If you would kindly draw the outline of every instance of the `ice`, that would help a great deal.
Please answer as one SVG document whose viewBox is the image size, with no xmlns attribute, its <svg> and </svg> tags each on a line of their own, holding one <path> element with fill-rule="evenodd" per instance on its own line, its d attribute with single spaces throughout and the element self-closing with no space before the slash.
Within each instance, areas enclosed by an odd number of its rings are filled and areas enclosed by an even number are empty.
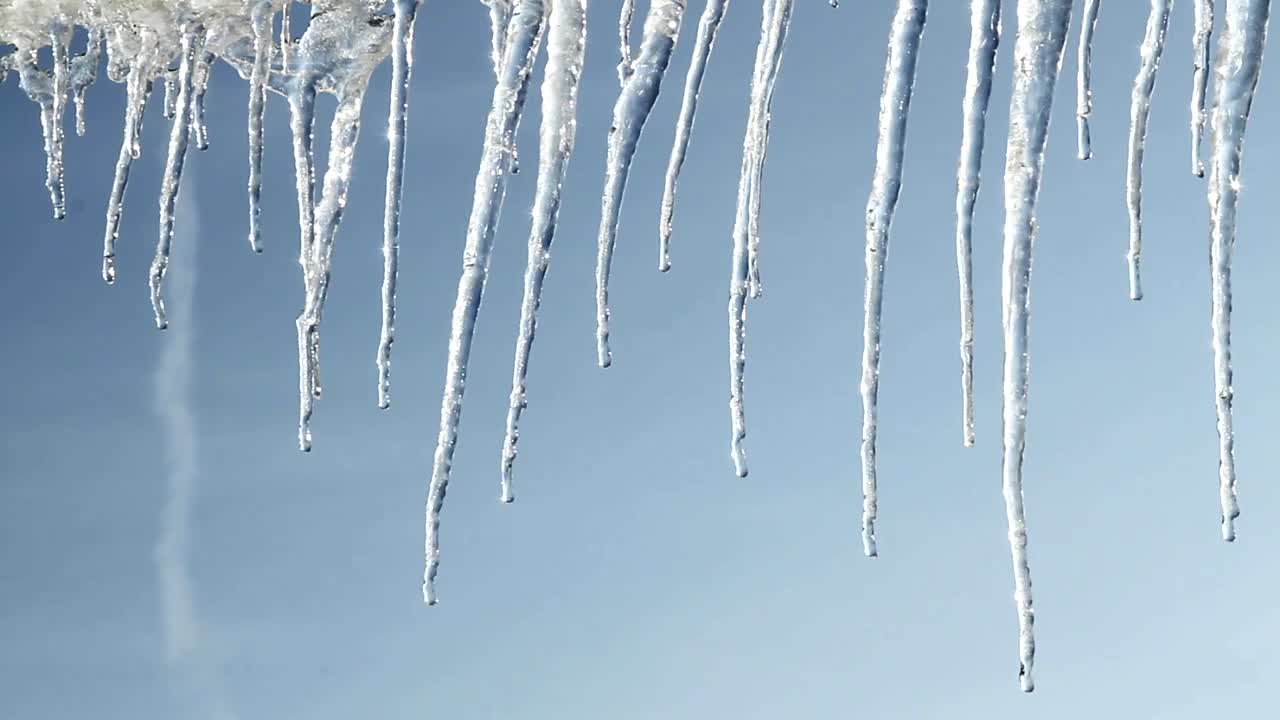
<svg viewBox="0 0 1280 720">
<path fill-rule="evenodd" d="M 874 526 L 878 512 L 876 450 L 878 427 L 877 413 L 884 275 L 890 228 L 901 185 L 908 116 L 921 37 L 925 26 L 927 0 L 898 0 L 892 26 L 881 97 L 875 168 L 866 214 L 865 285 L 862 372 L 860 391 L 863 405 L 861 453 L 863 503 L 862 530 L 864 552 L 869 558 L 878 555 Z"/>
<path fill-rule="evenodd" d="M 1142 242 L 1142 168 L 1151 101 L 1160 59 L 1164 46 L 1172 0 L 1152 0 L 1145 35 L 1140 51 L 1141 63 L 1132 90 L 1126 186 L 1126 198 L 1129 220 L 1129 251 L 1127 256 L 1131 299 L 1139 300 L 1143 297 L 1140 274 L 1140 261 Z"/>
<path fill-rule="evenodd" d="M 1093 106 L 1092 87 L 1092 53 L 1093 39 L 1097 23 L 1101 0 L 1085 0 L 1078 44 L 1077 63 L 1077 135 L 1078 159 L 1085 160 L 1092 158 L 1091 139 L 1089 121 Z"/>
<path fill-rule="evenodd" d="M 1193 40 L 1193 86 L 1191 100 L 1191 149 L 1192 173 L 1198 177 L 1204 177 L 1204 170 L 1201 146 L 1206 119 L 1205 104 L 1208 88 L 1208 78 L 1210 62 L 1210 42 L 1214 21 L 1214 0 L 1194 0 L 1195 20 Z"/>
</svg>

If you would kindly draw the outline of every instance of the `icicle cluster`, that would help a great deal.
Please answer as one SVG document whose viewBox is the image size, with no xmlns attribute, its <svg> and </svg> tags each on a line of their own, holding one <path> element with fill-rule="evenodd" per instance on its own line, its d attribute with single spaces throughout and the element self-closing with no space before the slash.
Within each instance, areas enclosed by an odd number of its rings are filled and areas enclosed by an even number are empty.
<svg viewBox="0 0 1280 720">
<path fill-rule="evenodd" d="M 19 86 L 38 107 L 46 158 L 46 184 L 56 220 L 66 216 L 62 143 L 68 99 L 74 104 L 76 133 L 85 134 L 85 91 L 96 79 L 104 44 L 107 78 L 126 87 L 123 134 L 106 211 L 102 274 L 108 284 L 117 278 L 116 248 L 132 161 L 139 157 L 143 115 L 156 81 L 164 84 L 163 115 L 171 121 L 160 195 L 159 234 L 148 278 L 156 325 L 166 328 L 164 284 L 174 232 L 175 208 L 188 148 L 210 146 L 203 113 L 211 63 L 219 57 L 248 81 L 248 241 L 254 252 L 264 249 L 260 223 L 265 93 L 281 94 L 288 102 L 298 200 L 299 256 L 305 299 L 296 323 L 299 364 L 299 446 L 309 450 L 314 403 L 321 395 L 318 341 L 338 228 L 345 208 L 368 78 L 390 56 L 392 71 L 384 220 L 381 331 L 376 356 L 378 406 L 388 407 L 414 27 L 421 0 L 14 0 L 0 5 L 0 80 L 15 71 Z M 427 502 L 424 597 L 433 604 L 440 556 L 440 517 L 457 439 L 468 362 L 508 176 L 520 168 L 515 139 L 537 57 L 546 46 L 536 190 L 501 467 L 501 500 L 511 503 L 520 418 L 527 403 L 527 373 L 567 166 L 574 146 L 578 95 L 586 40 L 588 0 L 483 0 L 491 20 L 490 53 L 495 79 L 454 308 L 440 425 Z M 1014 572 L 1022 688 L 1031 691 L 1035 640 L 1022 473 L 1028 407 L 1030 283 L 1038 201 L 1053 98 L 1073 9 L 1073 0 L 1017 0 L 1012 89 L 1004 176 L 1003 321 L 1003 486 Z M 1201 138 L 1210 119 L 1209 179 L 1212 331 L 1223 537 L 1233 541 L 1237 515 L 1230 352 L 1231 269 L 1245 129 L 1262 62 L 1271 0 L 1223 0 L 1225 11 L 1210 83 L 1214 0 L 1194 0 L 1194 62 L 1190 107 L 1192 172 L 1205 175 Z M 877 413 L 884 273 L 891 226 L 902 183 L 908 119 L 928 0 L 896 0 L 884 77 L 872 187 L 867 206 L 861 454 L 864 552 L 877 555 Z M 760 297 L 760 216 L 773 96 L 796 0 L 761 0 L 762 22 L 752 73 L 732 238 L 729 303 L 730 455 L 738 475 L 746 476 L 744 391 L 746 303 Z M 614 106 L 601 204 L 596 276 L 597 352 L 601 367 L 610 365 L 608 284 L 628 173 L 680 37 L 688 0 L 649 0 L 638 48 L 631 47 L 634 0 L 622 0 L 619 10 L 619 93 Z M 956 194 L 956 259 L 959 278 L 962 440 L 974 444 L 972 241 L 986 120 L 1002 26 L 1001 0 L 972 0 Z M 1152 0 L 1131 99 L 1127 181 L 1130 296 L 1140 299 L 1142 164 L 1152 93 L 1173 5 L 1172 0 Z M 729 0 L 704 0 L 659 208 L 659 269 L 669 271 L 678 179 L 690 149 L 698 99 Z M 1090 158 L 1092 43 L 1102 0 L 1082 0 L 1077 52 L 1077 155 Z M 319 177 L 313 150 L 316 98 L 320 92 L 336 96 L 327 167 Z M 291 13 L 295 5 L 310 5 L 310 20 L 295 38 Z M 85 30 L 86 45 L 73 48 L 77 27 Z"/>
</svg>

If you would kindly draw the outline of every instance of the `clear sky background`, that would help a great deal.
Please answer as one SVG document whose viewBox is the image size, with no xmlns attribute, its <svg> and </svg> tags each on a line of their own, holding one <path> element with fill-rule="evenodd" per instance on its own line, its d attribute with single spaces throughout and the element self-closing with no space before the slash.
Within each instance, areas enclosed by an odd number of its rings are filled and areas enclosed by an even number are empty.
<svg viewBox="0 0 1280 720">
<path fill-rule="evenodd" d="M 449 320 L 492 79 L 486 14 L 478 2 L 427 2 L 417 32 L 392 410 L 374 407 L 388 68 L 374 78 L 325 321 L 315 452 L 296 451 L 294 317 L 303 302 L 285 103 L 269 99 L 263 256 L 247 249 L 245 84 L 219 64 L 207 96 L 212 149 L 189 156 L 190 216 L 173 252 L 198 254 L 192 325 L 191 408 L 199 442 L 188 558 L 196 631 L 189 652 L 170 662 L 156 557 L 172 480 L 154 386 L 168 336 L 154 330 L 146 292 L 167 126 L 153 97 L 127 200 L 116 287 L 98 279 L 103 217 L 123 116 L 123 90 L 103 80 L 89 90 L 88 136 L 67 139 L 68 219 L 50 220 L 37 110 L 10 81 L 0 92 L 0 211 L 7 254 L 0 266 L 0 716 L 17 720 L 207 718 L 948 718 L 1272 718 L 1280 704 L 1280 622 L 1275 565 L 1280 539 L 1277 347 L 1273 168 L 1280 165 L 1280 93 L 1265 71 L 1249 132 L 1235 278 L 1236 415 L 1242 516 L 1235 546 L 1219 540 L 1204 183 L 1188 173 L 1191 2 L 1177 3 L 1156 92 L 1147 161 L 1145 301 L 1126 299 L 1124 173 L 1129 97 L 1147 10 L 1143 2 L 1104 3 L 1095 47 L 1095 160 L 1074 159 L 1074 31 L 1056 98 L 1033 277 L 1033 372 L 1026 488 L 1039 647 L 1035 695 L 1019 693 L 1011 575 L 999 471 L 999 285 L 1001 188 L 1012 31 L 1001 50 L 976 232 L 978 447 L 961 448 L 953 200 L 968 23 L 966 3 L 941 0 L 930 10 L 910 127 L 904 190 L 891 244 L 884 322 L 879 559 L 860 554 L 858 461 L 863 227 L 891 2 L 799 3 L 775 101 L 763 220 L 765 298 L 750 305 L 747 391 L 751 477 L 735 479 L 728 456 L 726 302 L 732 217 L 759 7 L 733 2 L 711 65 L 677 211 L 673 271 L 657 273 L 657 205 L 700 3 L 694 3 L 663 95 L 642 141 L 625 204 L 613 279 L 613 368 L 595 367 L 592 284 L 606 136 L 616 87 L 616 3 L 594 0 L 578 135 L 534 354 L 513 506 L 497 503 L 499 461 L 534 179 L 539 97 L 532 91 L 520 143 L 527 170 L 512 179 L 475 346 L 459 448 L 444 517 L 439 607 L 420 602 L 424 499 L 436 432 Z M 331 99 L 322 102 L 320 138 L 326 142 Z"/>
</svg>

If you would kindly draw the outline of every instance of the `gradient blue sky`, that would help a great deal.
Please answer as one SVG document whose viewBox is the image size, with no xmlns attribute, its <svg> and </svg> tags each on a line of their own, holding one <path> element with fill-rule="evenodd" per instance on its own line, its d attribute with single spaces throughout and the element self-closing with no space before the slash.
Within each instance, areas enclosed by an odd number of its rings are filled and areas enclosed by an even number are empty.
<svg viewBox="0 0 1280 720">
<path fill-rule="evenodd" d="M 1177 3 L 1156 94 L 1147 162 L 1146 301 L 1127 300 L 1123 182 L 1129 94 L 1146 13 L 1143 2 L 1106 3 L 1096 39 L 1095 160 L 1074 160 L 1074 51 L 1068 54 L 1053 121 L 1033 283 L 1033 377 L 1026 493 L 1039 638 L 1036 694 L 1019 693 L 1011 575 L 999 478 L 999 229 L 1011 33 L 1000 57 L 976 239 L 978 447 L 961 448 L 952 206 L 968 19 L 964 2 L 935 1 L 925 36 L 909 138 L 905 184 L 888 262 L 882 395 L 880 559 L 861 557 L 857 450 L 863 228 L 891 2 L 799 3 L 775 104 L 763 223 L 765 299 L 751 305 L 748 341 L 749 479 L 736 480 L 729 465 L 725 304 L 733 204 L 759 10 L 746 0 L 733 3 L 710 69 L 677 214 L 673 272 L 656 273 L 657 208 L 698 2 L 640 151 L 623 214 L 613 285 L 614 368 L 595 368 L 591 290 L 606 133 L 616 85 L 615 3 L 595 0 L 577 140 L 534 356 L 514 506 L 497 503 L 499 457 L 532 195 L 539 100 L 534 92 L 520 138 L 527 171 L 512 179 L 476 343 L 444 533 L 439 607 L 421 605 L 422 519 L 453 298 L 491 80 L 486 14 L 477 2 L 427 2 L 417 32 L 392 410 L 374 407 L 388 69 L 374 77 L 324 328 L 323 386 L 312 455 L 295 450 L 296 376 L 293 319 L 302 302 L 285 103 L 269 100 L 263 257 L 246 248 L 245 84 L 220 64 L 208 92 L 212 150 L 190 156 L 200 230 L 192 398 L 200 445 L 190 564 L 202 636 L 190 662 L 167 663 L 154 551 L 169 483 L 152 382 L 166 337 L 152 328 L 145 274 L 157 232 L 156 196 L 167 128 L 153 99 L 127 200 L 116 288 L 98 279 L 103 214 L 123 116 L 123 90 L 104 81 L 89 90 L 89 136 L 67 138 L 68 219 L 50 220 L 37 110 L 10 81 L 0 92 L 0 191 L 7 252 L 0 274 L 0 713 L 13 720 L 212 718 L 222 706 L 239 718 L 1028 718 L 1270 718 L 1280 706 L 1276 558 L 1280 543 L 1277 343 L 1274 222 L 1280 98 L 1266 71 L 1250 129 L 1235 279 L 1236 404 L 1242 517 L 1235 546 L 1220 542 L 1208 320 L 1207 214 L 1203 182 L 1188 174 L 1191 2 Z"/>
</svg>

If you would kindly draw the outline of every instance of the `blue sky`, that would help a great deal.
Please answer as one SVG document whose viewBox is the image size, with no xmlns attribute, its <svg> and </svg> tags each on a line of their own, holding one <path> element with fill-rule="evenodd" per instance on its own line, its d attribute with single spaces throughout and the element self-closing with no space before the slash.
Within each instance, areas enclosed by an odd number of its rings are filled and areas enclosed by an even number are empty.
<svg viewBox="0 0 1280 720">
<path fill-rule="evenodd" d="M 1146 13 L 1142 3 L 1107 3 L 1096 34 L 1094 160 L 1074 160 L 1074 52 L 1068 51 L 1051 132 L 1033 282 L 1031 425 L 1026 490 L 1038 631 L 1037 693 L 1018 693 L 1015 614 L 999 478 L 999 228 L 1011 36 L 1000 57 L 976 236 L 978 447 L 961 448 L 952 206 L 968 19 L 963 2 L 932 4 L 910 125 L 904 189 L 889 253 L 881 398 L 880 558 L 861 557 L 857 449 L 864 209 L 872 170 L 877 102 L 892 3 L 800 3 L 776 95 L 763 218 L 765 298 L 750 306 L 747 379 L 749 479 L 735 479 L 729 460 L 725 307 L 732 213 L 759 10 L 743 0 L 732 5 L 711 66 L 677 210 L 672 273 L 657 273 L 657 208 L 698 2 L 641 148 L 624 208 L 612 286 L 614 367 L 595 368 L 592 285 L 605 141 L 616 85 L 615 8 L 594 2 L 578 134 L 534 353 L 513 506 L 497 503 L 499 460 L 533 187 L 539 100 L 533 92 L 520 143 L 529 170 L 512 179 L 471 365 L 460 445 L 444 518 L 439 607 L 421 605 L 422 513 L 437 422 L 448 326 L 491 82 L 486 15 L 479 3 L 427 3 L 418 25 L 392 410 L 375 409 L 387 68 L 374 78 L 324 326 L 323 385 L 311 455 L 296 451 L 294 317 L 302 302 L 285 104 L 269 99 L 263 256 L 246 247 L 245 84 L 219 64 L 208 95 L 212 149 L 189 158 L 199 230 L 190 394 L 199 445 L 189 562 L 200 641 L 183 662 L 168 662 L 155 553 L 171 478 L 152 385 L 168 337 L 153 329 L 146 289 L 166 128 L 153 98 L 127 199 L 116 287 L 98 279 L 103 214 L 123 116 L 123 90 L 104 81 L 89 90 L 89 136 L 67 140 L 68 219 L 50 220 L 37 112 L 11 81 L 0 92 L 0 192 L 8 248 L 0 288 L 0 716 L 22 720 L 268 717 L 633 718 L 884 718 L 1271 717 L 1277 704 L 1280 623 L 1273 563 L 1280 541 L 1275 357 L 1272 209 L 1280 120 L 1271 74 L 1264 72 L 1249 136 L 1234 283 L 1237 432 L 1242 513 L 1235 546 L 1219 540 L 1204 185 L 1188 173 L 1191 3 L 1176 6 L 1156 93 L 1146 165 L 1145 301 L 1127 300 L 1123 182 L 1129 95 Z M 176 255 L 193 251 L 189 228 L 176 239 Z"/>
</svg>

